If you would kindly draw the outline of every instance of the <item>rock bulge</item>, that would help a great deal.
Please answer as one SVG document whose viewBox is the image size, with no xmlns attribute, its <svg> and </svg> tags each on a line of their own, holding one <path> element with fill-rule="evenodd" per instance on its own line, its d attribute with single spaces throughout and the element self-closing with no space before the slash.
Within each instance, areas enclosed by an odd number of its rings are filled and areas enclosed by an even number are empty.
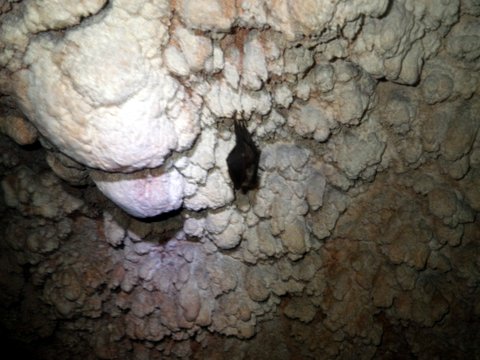
<svg viewBox="0 0 480 360">
<path fill-rule="evenodd" d="M 479 352 L 479 288 L 480 190 L 479 9 L 473 0 L 442 1 L 378 0 L 368 2 L 308 0 L 180 1 L 66 1 L 0 1 L 0 149 L 1 188 L 0 209 L 1 326 L 15 339 L 26 341 L 42 358 L 133 359 L 230 357 L 233 352 L 238 358 L 395 358 L 408 352 L 413 358 L 470 357 Z M 234 191 L 225 160 L 235 144 L 233 121 L 243 120 L 261 152 L 258 187 L 245 194 Z"/>
</svg>

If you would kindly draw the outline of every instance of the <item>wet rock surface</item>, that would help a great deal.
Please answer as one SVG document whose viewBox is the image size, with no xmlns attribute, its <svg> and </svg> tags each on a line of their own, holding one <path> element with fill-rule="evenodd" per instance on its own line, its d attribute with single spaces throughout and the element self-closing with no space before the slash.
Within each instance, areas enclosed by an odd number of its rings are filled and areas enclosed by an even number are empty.
<svg viewBox="0 0 480 360">
<path fill-rule="evenodd" d="M 281 1 L 93 1 L 78 2 L 0 2 L 0 310 L 0 336 L 18 353 L 41 359 L 271 359 L 318 358 L 322 359 L 473 358 L 480 352 L 480 121 L 478 33 L 480 11 L 474 1 L 433 2 L 400 0 L 363 2 Z M 258 187 L 245 193 L 234 191 L 225 159 L 235 145 L 234 120 L 244 123 L 260 151 Z"/>
</svg>

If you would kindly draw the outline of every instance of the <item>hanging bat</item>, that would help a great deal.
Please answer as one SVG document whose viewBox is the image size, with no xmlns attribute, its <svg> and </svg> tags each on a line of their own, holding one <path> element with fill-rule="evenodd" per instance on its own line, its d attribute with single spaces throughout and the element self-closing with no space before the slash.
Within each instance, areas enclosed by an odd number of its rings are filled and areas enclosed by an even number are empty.
<svg viewBox="0 0 480 360">
<path fill-rule="evenodd" d="M 235 119 L 234 129 L 235 127 L 236 144 L 230 153 L 227 158 L 228 171 L 234 185 L 235 190 L 241 189 L 244 194 L 257 186 L 257 178 L 260 153 L 245 125 L 236 120 Z"/>
</svg>

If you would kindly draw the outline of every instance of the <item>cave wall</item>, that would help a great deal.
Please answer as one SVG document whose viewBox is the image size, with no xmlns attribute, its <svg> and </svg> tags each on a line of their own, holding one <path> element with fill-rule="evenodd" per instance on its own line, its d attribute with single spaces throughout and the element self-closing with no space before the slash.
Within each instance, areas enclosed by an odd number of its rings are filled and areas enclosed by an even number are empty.
<svg viewBox="0 0 480 360">
<path fill-rule="evenodd" d="M 479 132 L 480 4 L 476 0 L 450 1 L 377 0 L 373 1 L 208 0 L 146 1 L 22 1 L 0 1 L 0 270 L 0 336 L 19 352 L 43 359 L 77 359 L 244 358 L 267 359 L 316 358 L 325 359 L 472 358 L 480 352 L 480 138 Z M 225 160 L 235 144 L 233 121 L 243 121 L 261 151 L 258 187 L 246 193 L 234 191 Z"/>
</svg>

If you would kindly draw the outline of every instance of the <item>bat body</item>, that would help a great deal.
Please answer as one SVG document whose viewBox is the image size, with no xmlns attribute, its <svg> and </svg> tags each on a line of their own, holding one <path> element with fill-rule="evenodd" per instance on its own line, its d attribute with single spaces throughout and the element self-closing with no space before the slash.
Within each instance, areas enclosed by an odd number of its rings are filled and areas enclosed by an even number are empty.
<svg viewBox="0 0 480 360">
<path fill-rule="evenodd" d="M 228 171 L 236 190 L 241 189 L 244 194 L 249 190 L 254 189 L 257 185 L 258 166 L 260 157 L 260 153 L 250 134 L 244 125 L 237 121 L 235 121 L 235 128 L 236 144 L 230 153 L 227 158 Z"/>
</svg>

